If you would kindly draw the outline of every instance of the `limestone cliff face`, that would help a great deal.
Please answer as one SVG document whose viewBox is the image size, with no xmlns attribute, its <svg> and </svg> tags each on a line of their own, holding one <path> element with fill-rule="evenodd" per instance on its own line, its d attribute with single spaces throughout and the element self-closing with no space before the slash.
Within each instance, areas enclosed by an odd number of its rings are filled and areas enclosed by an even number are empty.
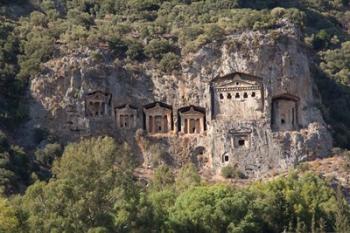
<svg viewBox="0 0 350 233">
<path fill-rule="evenodd" d="M 88 49 L 82 49 L 62 54 L 45 64 L 41 73 L 32 79 L 30 91 L 33 98 L 31 106 L 31 120 L 27 125 L 46 128 L 59 136 L 64 141 L 86 136 L 106 134 L 113 135 L 119 140 L 128 142 L 145 166 L 154 166 L 159 160 L 177 167 L 191 160 L 204 170 L 219 171 L 221 167 L 231 164 L 237 166 L 248 175 L 257 175 L 271 169 L 285 168 L 294 165 L 299 161 L 326 155 L 332 146 L 332 140 L 318 108 L 319 101 L 316 88 L 311 77 L 307 51 L 294 33 L 283 31 L 273 31 L 269 33 L 250 32 L 229 36 L 222 42 L 215 42 L 204 46 L 197 53 L 185 56 L 181 62 L 182 70 L 169 75 L 163 74 L 146 62 L 136 69 L 123 67 L 108 59 L 108 51 L 99 50 L 104 59 L 94 59 L 93 52 Z"/>
</svg>

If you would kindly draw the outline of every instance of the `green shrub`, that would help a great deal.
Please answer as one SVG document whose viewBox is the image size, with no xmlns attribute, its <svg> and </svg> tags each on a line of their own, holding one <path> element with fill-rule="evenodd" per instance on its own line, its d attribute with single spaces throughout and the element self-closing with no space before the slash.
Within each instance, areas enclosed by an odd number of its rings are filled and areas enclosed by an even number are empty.
<svg viewBox="0 0 350 233">
<path fill-rule="evenodd" d="M 279 18 L 285 15 L 287 11 L 285 8 L 277 7 L 271 10 L 271 15 L 276 18 Z"/>
<path fill-rule="evenodd" d="M 246 177 L 243 173 L 236 168 L 230 165 L 229 165 L 227 166 L 226 166 L 221 169 L 221 173 L 224 178 L 238 178 L 242 179 Z"/>
<path fill-rule="evenodd" d="M 91 54 L 91 56 L 95 61 L 99 61 L 102 62 L 103 60 L 103 54 L 99 53 L 101 52 L 95 51 Z"/>
<path fill-rule="evenodd" d="M 191 43 L 193 43 L 192 41 L 196 40 L 198 37 L 204 33 L 204 30 L 202 26 L 200 25 L 192 25 L 194 26 L 187 27 L 182 30 L 180 30 L 179 35 L 179 41 L 182 46 L 185 46 Z"/>
<path fill-rule="evenodd" d="M 349 42 L 344 42 L 339 49 L 330 50 L 320 53 L 323 60 L 320 65 L 321 69 L 330 77 L 337 81 L 337 82 L 341 84 L 348 85 L 350 84 L 350 74 L 349 76 L 350 70 L 350 42 L 348 41 Z"/>
<path fill-rule="evenodd" d="M 182 166 L 177 175 L 175 180 L 176 188 L 177 191 L 183 191 L 191 188 L 197 186 L 199 186 L 201 181 L 201 177 L 199 176 L 198 171 L 194 164 L 190 163 L 189 163 Z"/>
<path fill-rule="evenodd" d="M 94 228 L 90 228 L 87 233 L 107 233 L 109 232 L 107 228 L 103 227 L 96 227 Z"/>
<path fill-rule="evenodd" d="M 19 75 L 20 78 L 25 79 L 32 75 L 36 74 L 40 68 L 40 64 L 50 59 L 54 50 L 54 38 L 46 33 L 42 33 L 34 31 L 27 35 L 26 40 L 22 41 L 24 55 L 20 56 L 20 63 L 21 69 Z"/>
<path fill-rule="evenodd" d="M 126 52 L 128 49 L 127 45 L 121 38 L 117 37 L 113 37 L 108 41 L 109 47 L 113 52 L 116 57 L 124 56 Z"/>
<path fill-rule="evenodd" d="M 30 172 L 30 168 L 29 159 L 23 149 L 17 146 L 11 145 L 0 145 L 0 194 L 4 193 L 5 195 L 15 193 L 19 191 L 22 185 L 26 185 L 29 183 L 30 175 L 29 177 Z"/>
<path fill-rule="evenodd" d="M 54 160 L 62 155 L 63 151 L 62 146 L 59 144 L 56 143 L 52 144 L 48 144 L 42 149 L 37 149 L 35 152 L 35 158 L 42 164 L 46 166 L 51 166 Z"/>
<path fill-rule="evenodd" d="M 18 230 L 18 229 L 20 221 L 17 215 L 16 211 L 11 204 L 9 200 L 5 199 L 4 197 L 0 197 L 0 210 L 1 208 L 0 217 L 0 232 L 14 233 L 19 231 Z"/>
<path fill-rule="evenodd" d="M 83 12 L 80 11 L 76 9 L 73 9 L 68 11 L 67 18 L 73 25 L 80 25 L 85 27 L 89 27 L 94 24 L 94 20 L 92 16 L 90 14 Z"/>
<path fill-rule="evenodd" d="M 150 188 L 154 191 L 161 191 L 168 188 L 172 188 L 175 182 L 175 178 L 173 172 L 168 166 L 162 165 L 161 164 L 154 172 L 154 174 L 150 183 Z"/>
<path fill-rule="evenodd" d="M 312 44 L 314 49 L 318 49 L 327 48 L 329 44 L 331 39 L 331 35 L 325 30 L 320 30 L 314 37 Z"/>
<path fill-rule="evenodd" d="M 213 25 L 209 25 L 206 29 L 205 27 L 205 33 L 209 41 L 219 40 L 223 38 L 225 35 L 225 31 L 219 26 L 215 24 L 211 24 Z"/>
<path fill-rule="evenodd" d="M 150 162 L 153 167 L 157 167 L 166 164 L 166 165 L 170 165 L 173 163 L 173 159 L 172 158 L 164 147 L 163 145 L 156 143 L 149 145 L 148 150 L 150 151 L 151 155 Z"/>
<path fill-rule="evenodd" d="M 303 162 L 303 163 L 298 164 L 296 168 L 298 170 L 301 172 L 305 172 L 309 170 L 310 170 L 310 165 L 307 163 Z"/>
<path fill-rule="evenodd" d="M 168 41 L 164 39 L 154 39 L 150 41 L 148 45 L 146 45 L 144 50 L 146 55 L 151 58 L 160 59 L 161 59 L 164 54 L 170 52 L 172 49 L 172 47 Z"/>
<path fill-rule="evenodd" d="M 132 60 L 138 60 L 138 61 L 142 60 L 144 56 L 143 45 L 140 43 L 136 41 L 132 41 L 128 43 L 128 50 L 126 51 L 126 55 Z"/>
<path fill-rule="evenodd" d="M 173 53 L 166 53 L 162 58 L 159 64 L 160 68 L 163 72 L 170 72 L 178 69 L 181 67 L 180 64 L 180 57 Z"/>
</svg>

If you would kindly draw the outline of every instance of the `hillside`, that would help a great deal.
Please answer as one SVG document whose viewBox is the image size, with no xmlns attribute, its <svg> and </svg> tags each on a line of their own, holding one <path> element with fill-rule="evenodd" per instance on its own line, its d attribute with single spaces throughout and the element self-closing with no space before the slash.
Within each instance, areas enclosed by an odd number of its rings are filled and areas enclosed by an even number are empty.
<svg viewBox="0 0 350 233">
<path fill-rule="evenodd" d="M 293 232 L 350 232 L 349 179 L 350 118 L 350 4 L 348 0 L 252 0 L 0 0 L 0 232 L 100 232 Z"/>
</svg>

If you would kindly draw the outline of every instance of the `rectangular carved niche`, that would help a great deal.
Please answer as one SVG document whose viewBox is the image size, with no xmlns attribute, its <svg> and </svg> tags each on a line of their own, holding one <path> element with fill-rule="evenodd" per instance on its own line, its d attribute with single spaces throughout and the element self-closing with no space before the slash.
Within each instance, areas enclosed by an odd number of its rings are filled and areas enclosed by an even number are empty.
<svg viewBox="0 0 350 233">
<path fill-rule="evenodd" d="M 298 128 L 298 104 L 299 98 L 295 96 L 289 94 L 285 94 L 283 95 L 277 96 L 272 98 L 271 121 L 271 128 L 275 131 L 284 131 L 297 130 Z"/>
<path fill-rule="evenodd" d="M 235 148 L 233 149 L 245 150 L 250 148 L 251 146 L 251 129 L 241 128 L 239 129 L 232 129 L 229 131 L 229 135 L 231 135 L 231 147 Z"/>
</svg>

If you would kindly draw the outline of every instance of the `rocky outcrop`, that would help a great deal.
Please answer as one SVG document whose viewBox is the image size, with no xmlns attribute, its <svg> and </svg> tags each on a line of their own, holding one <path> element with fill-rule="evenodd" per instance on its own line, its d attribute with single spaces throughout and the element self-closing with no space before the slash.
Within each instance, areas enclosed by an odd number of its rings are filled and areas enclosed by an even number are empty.
<svg viewBox="0 0 350 233">
<path fill-rule="evenodd" d="M 257 32 L 249 32 L 228 36 L 224 41 L 216 42 L 203 46 L 197 53 L 184 56 L 182 62 L 182 71 L 171 74 L 164 74 L 147 63 L 139 64 L 137 69 L 109 60 L 109 51 L 98 50 L 104 59 L 93 58 L 96 51 L 81 49 L 71 52 L 66 52 L 44 64 L 43 71 L 31 80 L 31 120 L 27 127 L 43 127 L 58 135 L 63 140 L 72 140 L 80 137 L 105 134 L 113 135 L 118 139 L 129 143 L 145 166 L 153 166 L 152 160 L 160 160 L 178 167 L 188 161 L 193 161 L 201 168 L 217 172 L 221 167 L 232 164 L 249 175 L 257 175 L 272 169 L 286 168 L 304 160 L 326 155 L 332 146 L 332 140 L 318 108 L 320 104 L 316 88 L 311 77 L 307 50 L 299 40 L 296 32 L 276 30 L 267 33 Z M 151 103 L 158 103 L 168 109 L 154 115 Z M 178 109 L 189 110 L 186 122 Z M 145 107 L 152 110 L 152 115 L 145 114 Z M 130 106 L 121 114 L 116 112 L 126 106 Z M 106 100 L 106 95 L 111 95 L 111 101 Z"/>
</svg>

